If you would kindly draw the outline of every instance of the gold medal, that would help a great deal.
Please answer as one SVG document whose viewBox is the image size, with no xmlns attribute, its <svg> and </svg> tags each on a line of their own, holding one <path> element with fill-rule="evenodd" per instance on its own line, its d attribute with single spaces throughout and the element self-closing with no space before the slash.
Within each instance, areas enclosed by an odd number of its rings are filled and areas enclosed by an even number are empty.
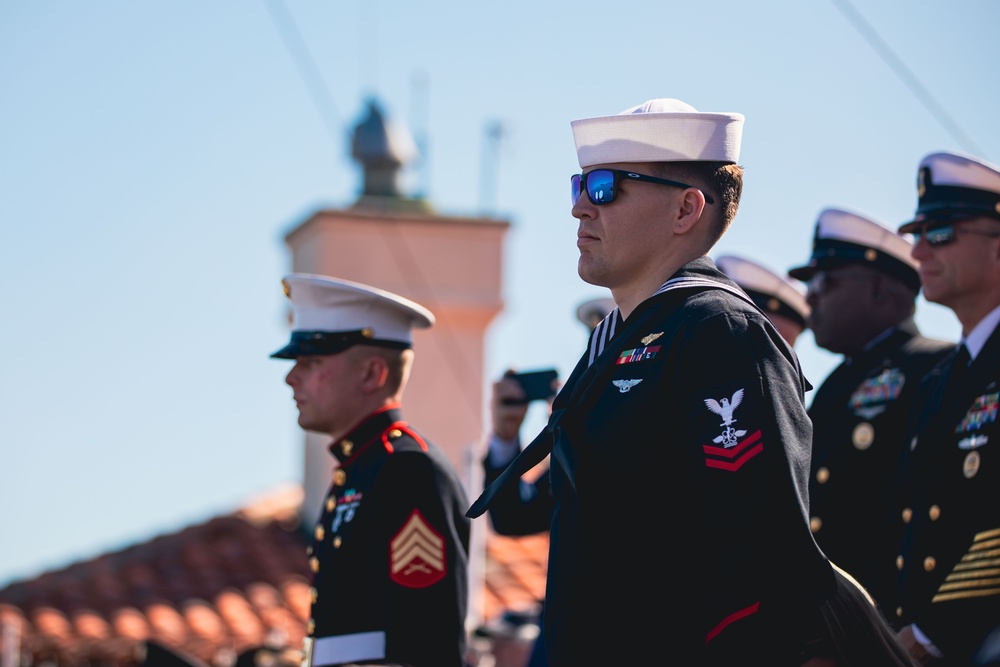
<svg viewBox="0 0 1000 667">
<path fill-rule="evenodd" d="M 869 422 L 860 422 L 854 429 L 852 436 L 852 442 L 856 449 L 863 451 L 870 447 L 874 439 L 874 428 Z"/>
</svg>

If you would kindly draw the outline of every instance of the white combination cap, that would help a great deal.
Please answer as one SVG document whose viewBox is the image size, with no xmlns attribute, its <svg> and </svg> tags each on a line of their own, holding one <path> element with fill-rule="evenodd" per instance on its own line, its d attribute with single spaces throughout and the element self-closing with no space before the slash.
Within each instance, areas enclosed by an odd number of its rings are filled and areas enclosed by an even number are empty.
<svg viewBox="0 0 1000 667">
<path fill-rule="evenodd" d="M 713 161 L 735 163 L 739 160 L 744 115 L 737 113 L 699 112 L 692 106 L 677 99 L 661 98 L 651 100 L 625 110 L 615 115 L 581 119 L 571 122 L 580 168 L 598 164 L 633 162 Z"/>
<path fill-rule="evenodd" d="M 276 358 L 294 358 L 299 356 L 336 354 L 354 345 L 362 344 L 404 349 L 412 346 L 412 328 L 429 328 L 435 321 L 434 315 L 421 305 L 392 293 L 363 284 L 321 275 L 297 273 L 285 276 L 282 281 L 286 296 L 290 299 L 293 311 L 292 339 L 285 347 L 270 356 Z"/>
<path fill-rule="evenodd" d="M 610 297 L 604 297 L 602 298 L 596 298 L 585 301 L 578 306 L 576 313 L 578 320 L 589 329 L 596 327 L 616 306 L 614 299 Z"/>
<path fill-rule="evenodd" d="M 783 315 L 797 322 L 804 328 L 811 310 L 806 300 L 806 290 L 804 284 L 787 276 L 782 276 L 760 264 L 738 256 L 724 255 L 715 259 L 716 266 L 742 288 L 760 308 L 767 313 Z"/>
<path fill-rule="evenodd" d="M 899 232 L 910 233 L 926 223 L 940 223 L 972 217 L 984 216 L 1000 219 L 1000 167 L 973 156 L 947 152 L 937 152 L 925 156 L 919 165 L 917 182 L 918 196 L 918 205 L 915 218 L 901 226 Z"/>
<path fill-rule="evenodd" d="M 849 264 L 859 264 L 871 266 L 898 278 L 918 291 L 920 284 L 917 261 L 911 257 L 913 242 L 911 238 L 895 232 L 882 222 L 842 209 L 828 208 L 821 211 L 815 226 L 812 254 L 808 264 L 788 270 L 789 276 L 807 282 L 816 272 Z"/>
</svg>

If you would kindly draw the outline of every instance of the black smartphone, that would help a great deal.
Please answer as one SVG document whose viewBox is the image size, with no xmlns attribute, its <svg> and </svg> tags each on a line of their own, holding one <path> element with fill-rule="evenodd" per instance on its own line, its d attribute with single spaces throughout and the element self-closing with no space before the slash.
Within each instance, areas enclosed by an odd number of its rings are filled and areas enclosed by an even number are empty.
<svg viewBox="0 0 1000 667">
<path fill-rule="evenodd" d="M 503 403 L 508 405 L 523 404 L 538 400 L 546 400 L 553 397 L 557 391 L 553 388 L 553 382 L 559 377 L 556 369 L 539 370 L 516 373 L 507 376 L 519 382 L 524 391 L 525 395 L 523 400 L 504 399 Z"/>
</svg>

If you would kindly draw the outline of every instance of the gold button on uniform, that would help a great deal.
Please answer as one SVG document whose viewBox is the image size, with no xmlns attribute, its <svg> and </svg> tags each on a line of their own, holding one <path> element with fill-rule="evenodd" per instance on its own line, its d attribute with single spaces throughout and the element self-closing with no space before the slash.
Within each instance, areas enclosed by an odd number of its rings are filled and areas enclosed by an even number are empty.
<svg viewBox="0 0 1000 667">
<path fill-rule="evenodd" d="M 896 559 L 896 564 L 897 570 L 902 570 L 904 566 L 904 560 L 902 555 L 898 555 Z"/>
<path fill-rule="evenodd" d="M 319 561 L 317 557 L 314 556 L 309 559 L 309 564 L 311 571 L 315 573 L 319 571 Z"/>
<path fill-rule="evenodd" d="M 925 571 L 929 572 L 933 571 L 936 567 L 936 560 L 933 556 L 929 556 L 924 559 L 924 567 Z"/>
<path fill-rule="evenodd" d="M 315 622 L 312 618 L 308 621 L 307 628 L 307 634 L 312 635 L 315 631 Z"/>
<path fill-rule="evenodd" d="M 388 437 L 393 439 L 401 437 L 402 433 L 399 429 L 393 429 L 388 433 Z"/>
<path fill-rule="evenodd" d="M 333 496 L 329 496 L 326 502 L 326 511 L 329 512 L 333 510 L 336 506 L 336 500 Z"/>
<path fill-rule="evenodd" d="M 810 526 L 811 532 L 815 534 L 819 532 L 822 526 L 822 520 L 818 517 L 812 517 L 810 520 Z"/>
<path fill-rule="evenodd" d="M 342 469 L 338 468 L 334 473 L 333 477 L 335 485 L 339 486 L 343 486 L 346 482 L 347 476 L 346 472 Z"/>
<path fill-rule="evenodd" d="M 310 590 L 310 597 L 311 603 L 315 604 L 317 602 L 318 598 L 318 591 L 315 587 L 311 587 Z"/>
<path fill-rule="evenodd" d="M 905 508 L 902 512 L 902 519 L 904 523 L 908 523 L 911 521 L 913 512 L 911 508 Z"/>
<path fill-rule="evenodd" d="M 817 470 L 816 475 L 816 479 L 819 484 L 825 484 L 829 480 L 830 474 L 829 468 L 822 467 Z"/>
<path fill-rule="evenodd" d="M 902 607 L 897 607 L 896 610 L 896 616 L 899 618 L 901 618 L 903 613 L 903 611 Z"/>
<path fill-rule="evenodd" d="M 852 442 L 855 448 L 861 451 L 868 449 L 874 441 L 874 428 L 869 422 L 861 422 L 854 428 L 852 436 Z"/>
<path fill-rule="evenodd" d="M 342 539 L 340 536 L 336 536 L 333 540 L 333 544 L 334 548 L 338 548 L 340 547 L 342 543 Z"/>
<path fill-rule="evenodd" d="M 981 462 L 979 451 L 973 451 L 968 453 L 963 463 L 963 474 L 968 480 L 977 475 Z"/>
<path fill-rule="evenodd" d="M 317 541 L 322 541 L 325 536 L 325 531 L 323 525 L 317 525 L 314 532 L 314 536 Z"/>
<path fill-rule="evenodd" d="M 936 505 L 932 505 L 929 509 L 928 513 L 929 517 L 932 521 L 936 521 L 939 517 L 941 513 L 940 507 Z"/>
<path fill-rule="evenodd" d="M 342 451 L 345 456 L 350 456 L 353 450 L 354 444 L 351 440 L 347 440 L 342 441 L 340 446 Z"/>
</svg>

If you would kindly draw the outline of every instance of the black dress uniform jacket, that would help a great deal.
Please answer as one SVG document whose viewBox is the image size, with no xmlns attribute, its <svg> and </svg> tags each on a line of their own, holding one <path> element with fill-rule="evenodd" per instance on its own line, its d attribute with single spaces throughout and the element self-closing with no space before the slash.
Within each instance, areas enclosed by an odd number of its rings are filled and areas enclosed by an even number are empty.
<svg viewBox="0 0 1000 667">
<path fill-rule="evenodd" d="M 801 639 L 833 585 L 832 569 L 812 538 L 807 519 L 807 488 L 812 430 L 804 404 L 806 386 L 796 356 L 767 319 L 707 257 L 688 264 L 622 322 L 616 308 L 592 333 L 589 347 L 555 399 L 548 425 L 468 511 L 472 517 L 484 512 L 498 486 L 511 482 L 551 451 L 550 470 L 553 508 L 543 630 L 551 666 L 594 664 L 777 665 L 796 664 Z"/>
<path fill-rule="evenodd" d="M 917 427 L 909 448 L 905 448 L 895 519 L 904 536 L 896 563 L 899 570 L 898 624 L 914 623 L 943 652 L 949 664 L 971 664 L 971 658 L 989 632 L 1000 625 L 1000 419 L 1000 327 L 996 328 L 968 369 L 954 368 L 954 355 L 948 357 L 924 380 L 917 398 L 915 420 Z"/>
<path fill-rule="evenodd" d="M 911 316 L 903 321 L 869 349 L 840 364 L 818 388 L 809 409 L 814 431 L 810 491 L 811 526 L 818 544 L 832 561 L 855 577 L 878 602 L 895 589 L 895 570 L 878 572 L 887 552 L 894 558 L 897 544 L 886 544 L 885 517 L 894 477 L 909 428 L 910 404 L 922 378 L 953 348 L 955 344 L 921 336 Z"/>
<path fill-rule="evenodd" d="M 311 627 L 313 665 L 354 662 L 377 663 L 381 661 L 421 667 L 462 666 L 465 652 L 465 620 L 467 611 L 470 522 L 464 515 L 469 500 L 447 457 L 438 447 L 419 436 L 402 419 L 397 405 L 369 416 L 329 449 L 339 462 L 320 520 L 315 526 L 309 561 L 314 574 Z"/>
</svg>

